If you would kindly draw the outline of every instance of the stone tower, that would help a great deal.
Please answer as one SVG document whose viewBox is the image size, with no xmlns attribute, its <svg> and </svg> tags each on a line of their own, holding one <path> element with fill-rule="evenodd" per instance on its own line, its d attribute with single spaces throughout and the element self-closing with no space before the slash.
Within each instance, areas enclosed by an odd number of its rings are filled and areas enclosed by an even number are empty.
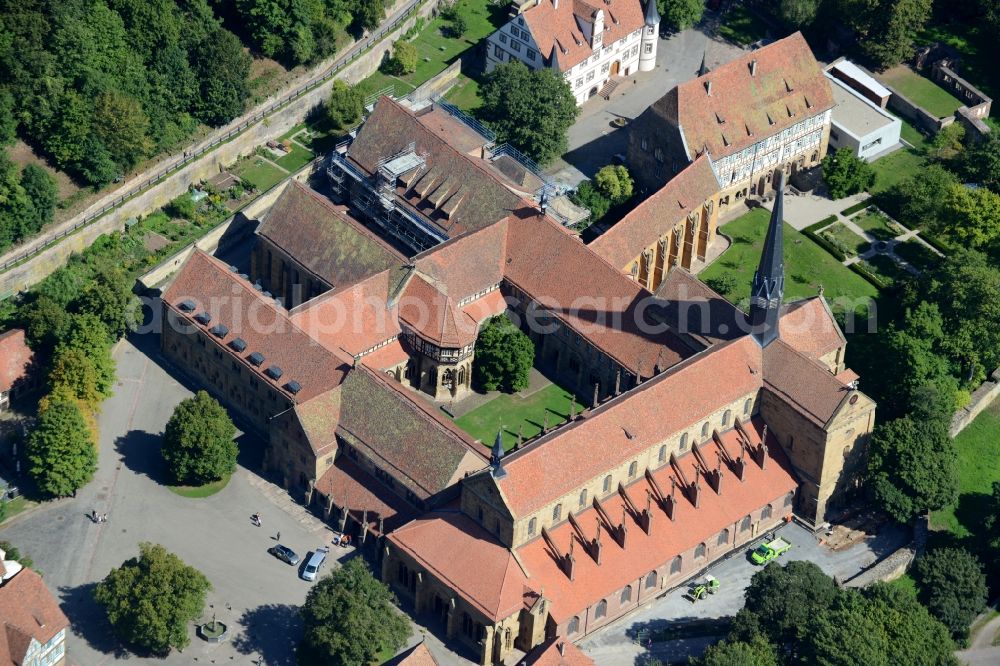
<svg viewBox="0 0 1000 666">
<path fill-rule="evenodd" d="M 660 18 L 656 4 L 656 0 L 647 0 L 647 4 L 645 14 L 645 24 L 641 40 L 639 66 L 638 64 L 639 71 L 650 71 L 655 68 Z"/>
<path fill-rule="evenodd" d="M 783 204 L 784 172 L 780 171 L 778 176 L 777 191 L 763 250 L 759 265 L 753 279 L 749 317 L 752 337 L 764 348 L 779 337 L 779 318 L 784 289 L 783 246 Z"/>
</svg>

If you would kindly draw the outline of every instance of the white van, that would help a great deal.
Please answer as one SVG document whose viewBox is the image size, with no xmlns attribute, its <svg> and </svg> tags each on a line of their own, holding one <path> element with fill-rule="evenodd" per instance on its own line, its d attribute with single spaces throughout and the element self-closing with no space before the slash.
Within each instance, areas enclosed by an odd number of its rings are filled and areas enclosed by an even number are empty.
<svg viewBox="0 0 1000 666">
<path fill-rule="evenodd" d="M 319 569 L 325 561 L 327 554 L 324 550 L 316 550 L 309 558 L 302 571 L 301 576 L 304 580 L 313 581 L 316 579 Z"/>
</svg>

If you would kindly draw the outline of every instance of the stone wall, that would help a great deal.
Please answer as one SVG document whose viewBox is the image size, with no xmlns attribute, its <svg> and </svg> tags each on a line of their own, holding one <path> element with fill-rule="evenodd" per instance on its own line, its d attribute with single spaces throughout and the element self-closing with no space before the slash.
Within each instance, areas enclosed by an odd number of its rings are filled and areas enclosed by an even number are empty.
<svg viewBox="0 0 1000 666">
<path fill-rule="evenodd" d="M 459 58 L 443 71 L 420 86 L 410 93 L 407 97 L 411 100 L 415 102 L 432 99 L 437 96 L 443 96 L 454 84 L 461 72 L 463 59 Z"/>
<path fill-rule="evenodd" d="M 886 86 L 891 92 L 888 108 L 900 115 L 930 134 L 935 134 L 943 128 L 953 123 L 955 119 L 953 115 L 943 118 L 938 118 L 917 105 L 891 87 Z M 886 81 L 880 81 L 884 86 Z"/>
<path fill-rule="evenodd" d="M 990 379 L 981 384 L 973 393 L 970 403 L 965 407 L 956 411 L 949 429 L 949 436 L 955 437 L 1000 395 L 1000 367 L 991 374 Z"/>
<path fill-rule="evenodd" d="M 919 517 L 914 525 L 913 536 L 911 543 L 891 553 L 879 560 L 873 565 L 843 582 L 844 587 L 862 588 L 879 581 L 884 582 L 890 582 L 899 578 L 906 573 L 915 559 L 923 555 L 929 530 L 929 514 Z"/>
<path fill-rule="evenodd" d="M 944 59 L 934 63 L 930 70 L 930 77 L 935 83 L 948 90 L 962 101 L 969 110 L 971 115 L 978 118 L 989 117 L 992 100 L 977 88 L 962 78 L 948 66 L 950 64 L 948 60 Z"/>
<path fill-rule="evenodd" d="M 368 76 L 376 70 L 395 39 L 412 27 L 419 17 L 428 17 L 436 10 L 437 0 L 429 0 L 399 23 L 368 51 L 350 61 L 337 74 L 312 89 L 307 90 L 271 115 L 260 114 L 248 127 L 229 141 L 219 145 L 199 159 L 193 160 L 159 182 L 44 250 L 0 275 L 0 298 L 28 289 L 65 263 L 72 254 L 82 251 L 102 234 L 122 230 L 127 219 L 147 214 L 188 190 L 191 185 L 210 178 L 241 157 L 251 155 L 256 147 L 282 135 L 306 119 L 310 112 L 324 102 L 329 95 L 334 80 L 338 79 L 354 83 Z"/>
</svg>

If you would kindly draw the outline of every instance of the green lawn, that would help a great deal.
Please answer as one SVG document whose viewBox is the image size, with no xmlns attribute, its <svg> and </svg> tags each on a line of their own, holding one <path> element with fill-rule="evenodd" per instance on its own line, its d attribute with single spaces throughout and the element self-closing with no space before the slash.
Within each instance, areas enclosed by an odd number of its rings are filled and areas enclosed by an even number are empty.
<svg viewBox="0 0 1000 666">
<path fill-rule="evenodd" d="M 448 92 L 445 96 L 446 100 L 466 112 L 471 112 L 478 108 L 483 103 L 479 95 L 479 82 L 475 79 L 460 75 L 456 83 Z"/>
<path fill-rule="evenodd" d="M 882 77 L 889 85 L 911 101 L 939 118 L 952 115 L 963 103 L 955 97 L 929 79 L 922 76 L 906 66 L 898 66 L 883 72 Z"/>
<path fill-rule="evenodd" d="M 959 538 L 978 533 L 982 528 L 983 514 L 989 505 L 993 482 L 1000 480 L 1000 402 L 996 402 L 983 412 L 956 437 L 954 441 L 958 456 L 959 498 L 955 506 L 947 507 L 932 514 L 932 527 L 947 530 Z"/>
<path fill-rule="evenodd" d="M 292 141 L 292 151 L 289 153 L 275 160 L 275 163 L 293 173 L 299 170 L 315 158 L 315 154 L 311 151 Z"/>
<path fill-rule="evenodd" d="M 916 40 L 919 45 L 937 42 L 941 42 L 955 49 L 961 56 L 960 75 L 988 95 L 995 99 L 1000 96 L 1000 69 L 997 65 L 996 56 L 996 36 L 985 21 L 963 21 L 956 13 L 942 12 L 942 16 L 955 17 L 954 23 L 939 23 L 933 18 Z"/>
<path fill-rule="evenodd" d="M 211 496 L 219 492 L 226 487 L 229 482 L 231 477 L 227 475 L 226 477 L 218 481 L 213 482 L 200 486 L 176 486 L 168 485 L 167 487 L 173 492 L 178 495 L 189 498 L 203 498 Z"/>
<path fill-rule="evenodd" d="M 894 246 L 894 253 L 921 271 L 927 270 L 937 264 L 939 256 L 914 238 Z"/>
<path fill-rule="evenodd" d="M 8 520 L 30 507 L 34 505 L 34 503 L 30 502 L 23 496 L 18 497 L 5 502 L 5 516 L 4 521 Z"/>
<path fill-rule="evenodd" d="M 236 175 L 253 184 L 260 193 L 264 192 L 285 178 L 287 174 L 260 156 L 254 155 L 248 159 L 240 161 L 231 171 Z"/>
<path fill-rule="evenodd" d="M 876 254 L 865 261 L 868 267 L 880 277 L 890 282 L 894 283 L 909 278 L 910 274 L 889 256 L 882 254 Z"/>
<path fill-rule="evenodd" d="M 767 36 L 768 30 L 766 24 L 742 5 L 734 7 L 722 17 L 719 32 L 720 37 L 743 46 L 753 43 Z"/>
<path fill-rule="evenodd" d="M 298 124 L 284 134 L 279 138 L 279 142 L 283 142 L 292 138 L 301 131 L 307 127 L 307 124 L 304 122 Z"/>
<path fill-rule="evenodd" d="M 896 228 L 893 222 L 880 211 L 866 211 L 852 218 L 852 221 L 874 237 L 880 240 L 887 240 L 892 239 L 899 235 L 903 232 Z"/>
<path fill-rule="evenodd" d="M 872 165 L 876 172 L 877 177 L 875 185 L 868 190 L 874 195 L 882 193 L 911 176 L 917 174 L 926 167 L 927 161 L 920 151 L 907 148 L 903 148 L 883 157 L 872 163 Z"/>
<path fill-rule="evenodd" d="M 558 385 L 552 384 L 524 398 L 517 395 L 500 394 L 495 398 L 461 417 L 455 420 L 456 425 L 489 448 L 494 443 L 498 427 L 502 424 L 505 451 L 511 448 L 516 444 L 519 428 L 525 441 L 540 433 L 543 427 L 546 411 L 548 415 L 548 424 L 550 428 L 568 419 L 573 395 Z M 578 415 L 582 409 L 578 402 L 577 411 Z"/>
<path fill-rule="evenodd" d="M 904 119 L 901 119 L 901 138 L 908 142 L 918 150 L 922 151 L 926 150 L 930 142 L 929 138 L 921 132 L 914 126 Z"/>
<path fill-rule="evenodd" d="M 878 293 L 875 287 L 839 262 L 821 247 L 786 223 L 784 227 L 785 261 L 785 298 L 789 301 L 816 295 L 821 284 L 824 288 L 826 297 L 835 310 L 844 306 L 836 301 L 841 298 L 860 299 L 874 298 Z M 735 304 L 748 298 L 753 275 L 758 264 L 770 214 L 766 209 L 758 208 L 723 226 L 719 231 L 733 238 L 733 245 L 698 276 L 707 281 L 728 274 L 734 276 L 736 285 L 732 293 L 722 294 Z"/>
<path fill-rule="evenodd" d="M 849 255 L 853 256 L 862 253 L 868 249 L 869 243 L 865 239 L 858 235 L 841 222 L 837 222 L 821 232 L 822 235 L 837 245 L 849 251 Z"/>
</svg>

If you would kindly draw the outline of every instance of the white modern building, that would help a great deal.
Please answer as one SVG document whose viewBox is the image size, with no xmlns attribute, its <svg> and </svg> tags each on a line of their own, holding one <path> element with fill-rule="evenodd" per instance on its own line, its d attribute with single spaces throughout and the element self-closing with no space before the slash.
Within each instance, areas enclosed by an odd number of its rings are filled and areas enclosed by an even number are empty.
<svg viewBox="0 0 1000 666">
<path fill-rule="evenodd" d="M 613 87 L 619 79 L 655 68 L 660 17 L 656 7 L 656 0 L 648 0 L 644 8 L 641 0 L 528 0 L 517 5 L 509 22 L 487 39 L 486 72 L 491 71 L 500 63 L 518 60 L 533 69 L 548 67 L 563 72 L 579 105 L 597 94 L 606 86 Z"/>
<path fill-rule="evenodd" d="M 841 59 L 829 66 L 824 73 L 830 81 L 835 105 L 832 112 L 829 145 L 834 149 L 849 148 L 856 157 L 871 161 L 897 148 L 900 143 L 901 121 L 885 109 L 891 92 L 872 77 L 851 62 Z"/>
</svg>

